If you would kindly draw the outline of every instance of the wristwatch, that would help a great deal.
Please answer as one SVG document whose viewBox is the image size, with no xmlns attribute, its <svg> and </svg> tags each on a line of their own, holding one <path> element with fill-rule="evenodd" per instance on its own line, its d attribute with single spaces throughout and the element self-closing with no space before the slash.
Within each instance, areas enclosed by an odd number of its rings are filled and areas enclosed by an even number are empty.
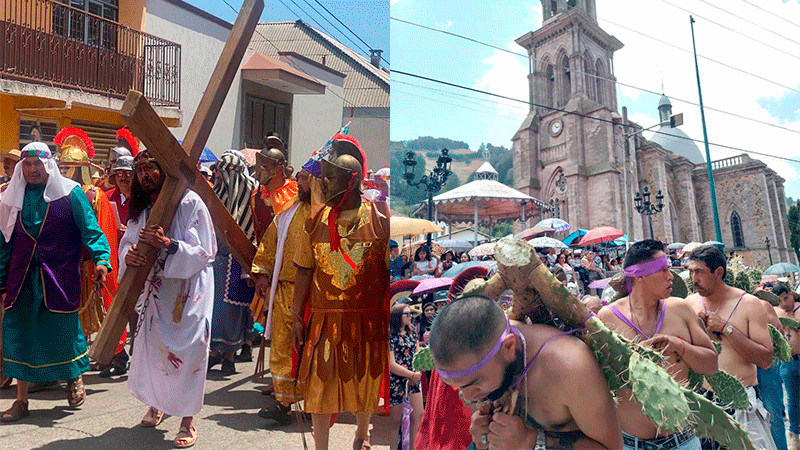
<svg viewBox="0 0 800 450">
<path fill-rule="evenodd" d="M 733 330 L 734 329 L 732 325 L 728 325 L 723 329 L 723 334 L 726 336 L 730 336 L 728 335 L 732 334 Z"/>
<path fill-rule="evenodd" d="M 167 254 L 170 255 L 175 254 L 178 250 L 179 246 L 178 241 L 174 239 L 170 239 L 170 242 L 167 248 Z"/>
</svg>

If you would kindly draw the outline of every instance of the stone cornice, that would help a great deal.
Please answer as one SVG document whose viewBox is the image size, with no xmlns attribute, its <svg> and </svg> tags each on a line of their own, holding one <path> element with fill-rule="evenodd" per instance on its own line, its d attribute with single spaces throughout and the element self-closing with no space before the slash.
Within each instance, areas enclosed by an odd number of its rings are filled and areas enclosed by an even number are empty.
<svg viewBox="0 0 800 450">
<path fill-rule="evenodd" d="M 514 41 L 530 52 L 532 48 L 537 47 L 550 40 L 554 39 L 563 34 L 575 26 L 602 48 L 610 52 L 617 51 L 623 47 L 623 43 L 613 36 L 608 34 L 601 28 L 584 12 L 578 8 L 574 8 L 565 13 L 561 13 L 548 22 L 544 23 L 540 29 L 525 34 Z"/>
</svg>

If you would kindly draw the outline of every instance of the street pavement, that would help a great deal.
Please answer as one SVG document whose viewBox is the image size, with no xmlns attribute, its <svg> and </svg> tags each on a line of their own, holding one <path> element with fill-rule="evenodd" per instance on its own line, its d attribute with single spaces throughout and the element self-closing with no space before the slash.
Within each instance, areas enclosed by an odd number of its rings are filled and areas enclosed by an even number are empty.
<svg viewBox="0 0 800 450">
<path fill-rule="evenodd" d="M 0 423 L 0 449 L 164 449 L 173 447 L 172 442 L 179 428 L 180 418 L 168 416 L 157 428 L 143 428 L 137 425 L 148 408 L 132 396 L 127 387 L 127 376 L 112 378 L 100 378 L 97 371 L 83 374 L 88 399 L 77 411 L 68 407 L 65 390 L 61 388 L 31 394 L 29 404 L 31 415 L 15 423 Z M 278 449 L 282 450 L 303 449 L 303 435 L 310 449 L 315 448 L 310 430 L 310 417 L 283 427 L 272 420 L 258 417 L 258 410 L 269 402 L 275 402 L 274 397 L 262 395 L 258 389 L 261 385 L 252 382 L 256 362 L 243 363 L 236 362 L 237 373 L 226 377 L 219 372 L 219 365 L 210 371 L 206 383 L 204 409 L 195 419 L 199 437 L 195 449 Z M 330 449 L 351 449 L 356 419 L 350 414 L 341 414 L 332 429 L 330 435 Z M 388 449 L 388 417 L 373 415 L 371 423 L 371 442 L 374 449 Z M 12 388 L 0 391 L 0 411 L 9 408 L 16 394 L 16 383 Z"/>
</svg>

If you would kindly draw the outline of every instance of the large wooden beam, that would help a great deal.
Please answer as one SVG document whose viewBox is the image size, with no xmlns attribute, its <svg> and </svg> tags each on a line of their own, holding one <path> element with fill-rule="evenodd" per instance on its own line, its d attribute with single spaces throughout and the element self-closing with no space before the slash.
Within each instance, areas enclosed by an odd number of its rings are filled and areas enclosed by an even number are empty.
<svg viewBox="0 0 800 450">
<path fill-rule="evenodd" d="M 179 155 L 187 155 L 196 162 L 201 154 L 247 48 L 264 5 L 262 0 L 245 0 L 221 54 L 219 60 L 188 129 Z M 158 249 L 140 242 L 139 247 L 145 254 L 146 262 L 142 267 L 129 267 L 121 281 L 115 298 L 90 351 L 90 356 L 101 363 L 108 363 L 113 356 L 115 348 L 133 310 L 158 253 Z M 147 226 L 157 225 L 168 231 L 175 212 L 189 181 L 193 181 L 190 170 L 175 170 L 174 161 L 158 159 L 167 176 L 158 198 L 153 207 L 147 222 Z M 138 128 L 138 124 L 134 119 L 128 123 L 134 133 L 152 151 L 165 145 L 177 154 L 177 150 L 170 145 L 174 138 L 160 119 L 145 124 L 146 128 Z M 136 117 L 137 106 L 142 104 L 140 95 L 132 92 L 123 107 L 123 119 Z"/>
</svg>

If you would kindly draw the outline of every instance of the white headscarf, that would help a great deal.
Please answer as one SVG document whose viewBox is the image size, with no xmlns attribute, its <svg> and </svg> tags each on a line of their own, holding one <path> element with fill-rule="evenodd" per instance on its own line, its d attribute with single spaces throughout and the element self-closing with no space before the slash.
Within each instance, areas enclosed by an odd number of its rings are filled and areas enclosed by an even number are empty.
<svg viewBox="0 0 800 450">
<path fill-rule="evenodd" d="M 26 145 L 21 151 L 20 165 L 27 158 L 38 157 L 43 163 L 48 176 L 43 196 L 48 203 L 68 195 L 79 184 L 61 175 L 58 166 L 47 145 L 41 142 L 33 142 Z M 18 214 L 23 205 L 25 190 L 27 183 L 24 177 L 21 165 L 15 170 L 7 188 L 0 199 L 0 229 L 6 242 L 10 241 Z"/>
</svg>

